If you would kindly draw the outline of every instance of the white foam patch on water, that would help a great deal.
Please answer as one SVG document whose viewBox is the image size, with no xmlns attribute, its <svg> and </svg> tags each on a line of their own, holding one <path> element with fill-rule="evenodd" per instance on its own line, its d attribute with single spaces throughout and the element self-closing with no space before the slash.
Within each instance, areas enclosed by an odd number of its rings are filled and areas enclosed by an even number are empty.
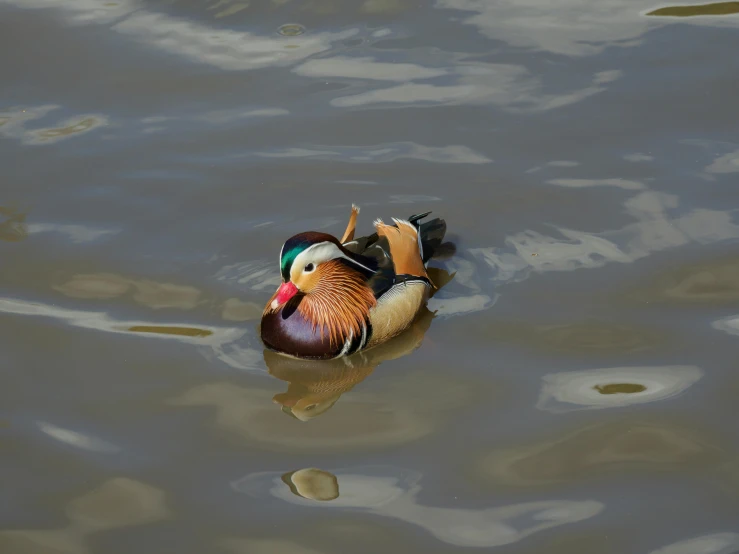
<svg viewBox="0 0 739 554">
<path fill-rule="evenodd" d="M 238 109 L 224 110 L 211 110 L 195 117 L 195 119 L 209 123 L 216 124 L 239 121 L 246 119 L 284 116 L 290 113 L 288 110 L 281 108 L 259 108 L 261 109 L 245 110 Z"/>
<path fill-rule="evenodd" d="M 433 104 L 456 105 L 477 104 L 496 105 L 515 112 L 528 112 L 543 111 L 572 104 L 605 90 L 604 85 L 620 78 L 621 72 L 617 70 L 608 70 L 595 73 L 584 87 L 559 94 L 544 93 L 541 79 L 522 65 L 486 63 L 468 60 L 464 53 L 438 53 L 434 56 L 435 65 L 430 67 L 415 63 L 392 63 L 375 58 L 338 56 L 304 63 L 293 70 L 300 75 L 321 78 L 363 79 L 365 84 L 379 87 L 356 94 L 334 98 L 330 103 L 337 107 L 354 107 L 381 104 L 386 105 Z M 382 80 L 396 83 L 383 87 Z M 439 82 L 428 82 L 434 78 Z"/>
<path fill-rule="evenodd" d="M 255 339 L 251 337 L 245 339 L 249 328 L 245 327 L 227 327 L 205 326 L 197 323 L 177 322 L 126 321 L 112 318 L 107 313 L 69 309 L 42 303 L 4 297 L 0 297 L 0 313 L 42 317 L 50 318 L 75 327 L 91 330 L 117 334 L 124 334 L 130 337 L 181 342 L 195 346 L 206 359 L 218 360 L 233 368 L 260 373 L 264 373 L 265 367 L 261 348 L 252 348 L 246 345 L 242 339 L 249 343 Z"/>
<path fill-rule="evenodd" d="M 550 374 L 542 378 L 543 384 L 537 405 L 538 409 L 553 412 L 565 412 L 575 410 L 613 408 L 662 400 L 673 397 L 683 392 L 701 378 L 703 374 L 702 370 L 695 366 L 672 366 L 648 367 L 624 367 L 608 368 Z"/>
<path fill-rule="evenodd" d="M 470 547 L 491 547 L 514 543 L 544 530 L 589 519 L 602 511 L 605 507 L 601 502 L 590 500 L 545 500 L 478 509 L 457 507 L 451 508 L 423 505 L 417 498 L 422 490 L 420 473 L 389 466 L 373 466 L 335 470 L 331 472 L 338 482 L 338 498 L 328 501 L 316 501 L 293 494 L 278 473 L 255 473 L 232 483 L 232 489 L 257 497 L 272 496 L 283 501 L 315 509 L 352 509 L 375 515 L 387 517 L 418 526 L 439 540 L 451 545 Z"/>
<path fill-rule="evenodd" d="M 697 25 L 729 27 L 739 26 L 739 18 L 733 16 L 664 18 L 660 17 L 646 17 L 645 14 L 661 6 L 655 4 L 645 10 L 645 3 L 641 0 L 603 0 L 595 3 L 584 0 L 559 0 L 554 10 L 548 0 L 499 0 L 495 2 L 484 0 L 436 0 L 436 7 L 464 12 L 462 22 L 475 28 L 484 35 L 496 40 L 504 41 L 513 46 L 557 53 L 569 56 L 589 56 L 598 54 L 610 47 L 632 47 L 640 44 L 642 35 L 653 28 L 678 22 L 683 25 Z"/>
<path fill-rule="evenodd" d="M 710 165 L 705 168 L 705 171 L 709 173 L 718 174 L 735 173 L 739 172 L 739 150 L 723 155 L 715 159 Z"/>
<path fill-rule="evenodd" d="M 9 4 L 19 8 L 35 10 L 44 9 L 53 10 L 61 14 L 69 21 L 76 24 L 100 24 L 109 23 L 130 14 L 141 7 L 141 3 L 137 0 L 117 0 L 113 1 L 89 0 L 66 0 L 62 2 L 55 0 L 0 0 L 0 4 Z"/>
<path fill-rule="evenodd" d="M 95 0 L 67 0 L 61 2 L 54 0 L 0 0 L 0 4 L 4 3 L 23 9 L 49 9 L 55 11 L 70 22 L 76 24 L 107 24 L 111 30 L 156 50 L 229 71 L 251 70 L 269 66 L 290 65 L 331 48 L 334 42 L 341 41 L 358 34 L 359 29 L 350 29 L 337 32 L 310 32 L 298 36 L 262 35 L 242 30 L 231 30 L 170 15 L 147 10 L 142 3 L 131 0 L 120 0 L 116 2 L 103 2 Z"/>
<path fill-rule="evenodd" d="M 739 551 L 739 534 L 734 532 L 719 532 L 700 536 L 693 538 L 683 540 L 651 552 L 651 554 L 733 554 Z"/>
<path fill-rule="evenodd" d="M 453 54 L 446 68 L 435 68 L 436 72 L 444 71 L 444 80 L 439 83 L 419 82 L 428 80 L 432 75 L 413 71 L 423 76 L 416 78 L 408 77 L 402 81 L 398 79 L 387 79 L 390 75 L 385 68 L 387 63 L 361 58 L 366 70 L 365 79 L 384 80 L 395 80 L 398 84 L 332 99 L 331 105 L 344 108 L 375 105 L 379 104 L 385 107 L 393 105 L 495 105 L 512 112 L 541 112 L 573 104 L 606 90 L 605 85 L 621 77 L 621 71 L 609 70 L 595 73 L 583 87 L 559 94 L 546 93 L 541 79 L 522 65 L 498 64 L 462 61 L 459 54 Z M 356 74 L 352 70 L 344 77 L 351 78 Z M 323 62 L 328 65 L 334 58 L 328 58 Z M 304 69 L 300 66 L 295 71 L 310 71 Z"/>
<path fill-rule="evenodd" d="M 353 29 L 333 33 L 327 32 L 308 33 L 293 37 L 261 35 L 241 30 L 228 30 L 159 13 L 139 10 L 113 26 L 113 30 L 158 50 L 230 71 L 250 70 L 270 66 L 289 65 L 329 49 L 333 42 L 344 40 L 357 34 L 359 30 Z"/>
<path fill-rule="evenodd" d="M 47 422 L 38 422 L 37 426 L 43 433 L 56 440 L 63 443 L 83 450 L 104 453 L 116 453 L 122 449 L 115 445 L 97 438 L 72 430 L 63 428 Z"/>
<path fill-rule="evenodd" d="M 93 242 L 103 237 L 118 234 L 121 230 L 111 229 L 99 229 L 80 225 L 64 224 L 37 223 L 27 225 L 28 232 L 32 234 L 51 233 L 66 235 L 73 243 L 82 243 Z"/>
<path fill-rule="evenodd" d="M 489 309 L 494 304 L 497 299 L 497 294 L 494 299 L 487 295 L 481 294 L 475 295 L 445 298 L 433 297 L 428 302 L 428 308 L 438 316 L 450 316 L 463 315 Z"/>
<path fill-rule="evenodd" d="M 219 345 L 214 348 L 214 352 L 218 360 L 233 368 L 238 370 L 263 373 L 265 370 L 264 356 L 262 350 L 242 346 L 236 343 L 231 343 Z"/>
<path fill-rule="evenodd" d="M 73 326 L 87 329 L 147 338 L 178 341 L 201 345 L 206 345 L 214 347 L 237 340 L 245 334 L 245 330 L 234 327 L 221 327 L 205 326 L 180 322 L 169 323 L 145 321 L 132 321 L 116 320 L 104 312 L 98 312 L 69 309 L 42 303 L 4 297 L 0 297 L 0 313 L 52 318 Z M 162 332 L 145 332 L 131 331 L 131 328 L 172 329 L 191 329 L 211 333 L 207 336 L 191 336 Z"/>
<path fill-rule="evenodd" d="M 103 114 L 78 114 L 57 122 L 47 127 L 37 127 L 29 128 L 27 123 L 47 117 L 50 113 L 60 109 L 60 106 L 51 104 L 40 106 L 8 109 L 0 111 L 0 137 L 15 139 L 25 145 L 47 145 L 88 133 L 108 124 L 108 117 Z"/>
<path fill-rule="evenodd" d="M 391 35 L 392 34 L 392 30 L 388 28 L 382 28 L 384 29 L 379 29 L 373 32 L 371 36 L 375 38 L 383 38 Z"/>
<path fill-rule="evenodd" d="M 650 155 L 639 153 L 628 154 L 623 156 L 624 160 L 636 163 L 641 162 L 646 162 L 653 161 L 654 157 Z"/>
<path fill-rule="evenodd" d="M 450 145 L 439 147 L 432 147 L 410 142 L 400 142 L 377 145 L 368 147 L 322 146 L 311 149 L 296 147 L 253 153 L 254 156 L 265 158 L 311 158 L 341 162 L 391 162 L 402 158 L 417 159 L 434 163 L 461 164 L 484 164 L 494 161 L 464 145 Z"/>
<path fill-rule="evenodd" d="M 718 330 L 720 330 L 733 335 L 739 335 L 739 315 L 737 316 L 732 316 L 720 319 L 712 323 L 712 327 Z"/>
<path fill-rule="evenodd" d="M 609 179 L 554 179 L 547 181 L 547 183 L 559 186 L 571 188 L 606 187 L 614 187 L 626 190 L 641 190 L 647 187 L 641 182 L 615 178 Z"/>
<path fill-rule="evenodd" d="M 473 248 L 468 251 L 495 271 L 494 281 L 502 282 L 519 281 L 527 278 L 530 272 L 567 271 L 589 268 L 599 268 L 611 263 L 632 263 L 653 253 L 694 243 L 709 244 L 729 239 L 739 238 L 739 226 L 733 221 L 737 210 L 725 211 L 700 208 L 680 210 L 678 196 L 646 190 L 639 192 L 624 202 L 624 211 L 636 220 L 622 228 L 595 233 L 556 227 L 559 237 L 528 230 L 508 235 L 505 240 L 506 247 Z"/>
<path fill-rule="evenodd" d="M 301 76 L 320 77 L 333 77 L 395 81 L 405 82 L 416 79 L 426 79 L 445 75 L 449 72 L 443 68 L 432 68 L 410 63 L 399 63 L 379 62 L 370 57 L 335 56 L 330 58 L 310 60 L 297 67 L 293 71 Z"/>
</svg>

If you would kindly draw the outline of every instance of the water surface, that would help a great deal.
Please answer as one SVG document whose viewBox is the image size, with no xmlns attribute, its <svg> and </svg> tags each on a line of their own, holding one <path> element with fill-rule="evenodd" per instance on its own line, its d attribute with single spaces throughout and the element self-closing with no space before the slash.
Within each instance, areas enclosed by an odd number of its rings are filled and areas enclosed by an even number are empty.
<svg viewBox="0 0 739 554">
<path fill-rule="evenodd" d="M 170 0 L 0 0 L 0 328 L 2 487 L 0 549 L 12 554 L 126 552 L 333 554 L 343 552 L 562 552 L 712 554 L 739 552 L 739 447 L 736 414 L 739 325 L 739 148 L 737 91 L 739 24 L 734 2 L 675 6 L 623 0 L 549 2 L 361 0 Z M 446 219 L 456 250 L 432 262 L 440 289 L 409 333 L 347 362 L 303 364 L 266 353 L 256 331 L 262 308 L 278 283 L 277 253 L 287 236 L 310 229 L 342 234 L 352 202 L 361 205 L 359 232 L 371 232 L 371 221 L 430 210 Z"/>
</svg>

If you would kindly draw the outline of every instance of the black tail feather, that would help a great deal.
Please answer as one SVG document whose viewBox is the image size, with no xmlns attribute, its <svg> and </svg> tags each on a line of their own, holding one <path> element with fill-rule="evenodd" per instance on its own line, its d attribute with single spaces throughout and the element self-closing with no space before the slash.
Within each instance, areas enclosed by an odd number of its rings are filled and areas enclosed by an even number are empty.
<svg viewBox="0 0 739 554">
<path fill-rule="evenodd" d="M 417 227 L 421 226 L 417 222 L 426 217 L 432 213 L 433 212 L 430 211 L 419 214 L 413 215 L 408 218 L 408 221 Z"/>
<path fill-rule="evenodd" d="M 442 218 L 437 218 L 422 224 L 419 221 L 433 212 L 429 211 L 424 213 L 410 216 L 407 220 L 416 226 L 420 234 L 423 253 L 423 259 L 424 263 L 428 262 L 433 256 L 435 252 L 441 245 L 446 232 L 446 223 Z"/>
</svg>

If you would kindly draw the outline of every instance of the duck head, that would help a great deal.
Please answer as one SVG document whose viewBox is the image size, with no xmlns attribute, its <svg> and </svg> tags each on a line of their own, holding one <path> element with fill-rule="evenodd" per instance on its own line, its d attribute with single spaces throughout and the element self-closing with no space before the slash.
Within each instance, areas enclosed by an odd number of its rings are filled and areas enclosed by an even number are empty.
<svg viewBox="0 0 739 554">
<path fill-rule="evenodd" d="M 281 312 L 283 320 L 289 318 L 297 310 L 310 327 L 322 337 L 325 331 L 332 343 L 342 341 L 352 333 L 357 337 L 361 332 L 361 327 L 367 319 L 369 310 L 377 302 L 367 281 L 377 270 L 375 261 L 347 250 L 334 236 L 317 232 L 305 232 L 292 237 L 285 242 L 281 250 L 279 260 L 282 283 L 266 304 L 263 315 L 263 324 L 269 315 Z"/>
<path fill-rule="evenodd" d="M 333 236 L 317 232 L 304 232 L 296 235 L 287 240 L 281 249 L 279 262 L 282 280 L 281 284 L 266 306 L 265 313 L 276 311 L 297 295 L 308 295 L 317 291 L 326 280 L 337 275 L 345 276 L 352 270 L 365 278 L 375 273 L 376 269 L 370 266 L 371 260 L 360 260 L 358 256 L 349 251 Z"/>
</svg>

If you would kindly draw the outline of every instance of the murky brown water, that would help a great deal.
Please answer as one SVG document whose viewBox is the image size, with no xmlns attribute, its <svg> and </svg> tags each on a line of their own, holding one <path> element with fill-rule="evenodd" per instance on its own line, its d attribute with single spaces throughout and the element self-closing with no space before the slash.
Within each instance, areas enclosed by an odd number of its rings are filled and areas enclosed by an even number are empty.
<svg viewBox="0 0 739 554">
<path fill-rule="evenodd" d="M 737 3 L 669 6 L 626 0 L 538 2 L 463 0 L 273 0 L 0 0 L 0 469 L 0 550 L 3 554 L 80 553 L 166 553 L 331 554 L 349 552 L 448 553 L 479 549 L 526 553 L 728 554 L 739 551 L 739 342 L 739 19 Z M 457 253 L 434 262 L 442 288 L 409 333 L 347 362 L 301 363 L 265 353 L 256 332 L 261 310 L 279 280 L 276 256 L 285 238 L 310 228 L 342 233 L 351 202 L 361 204 L 360 231 L 370 231 L 373 218 L 403 217 L 428 209 L 446 218 Z"/>
</svg>

